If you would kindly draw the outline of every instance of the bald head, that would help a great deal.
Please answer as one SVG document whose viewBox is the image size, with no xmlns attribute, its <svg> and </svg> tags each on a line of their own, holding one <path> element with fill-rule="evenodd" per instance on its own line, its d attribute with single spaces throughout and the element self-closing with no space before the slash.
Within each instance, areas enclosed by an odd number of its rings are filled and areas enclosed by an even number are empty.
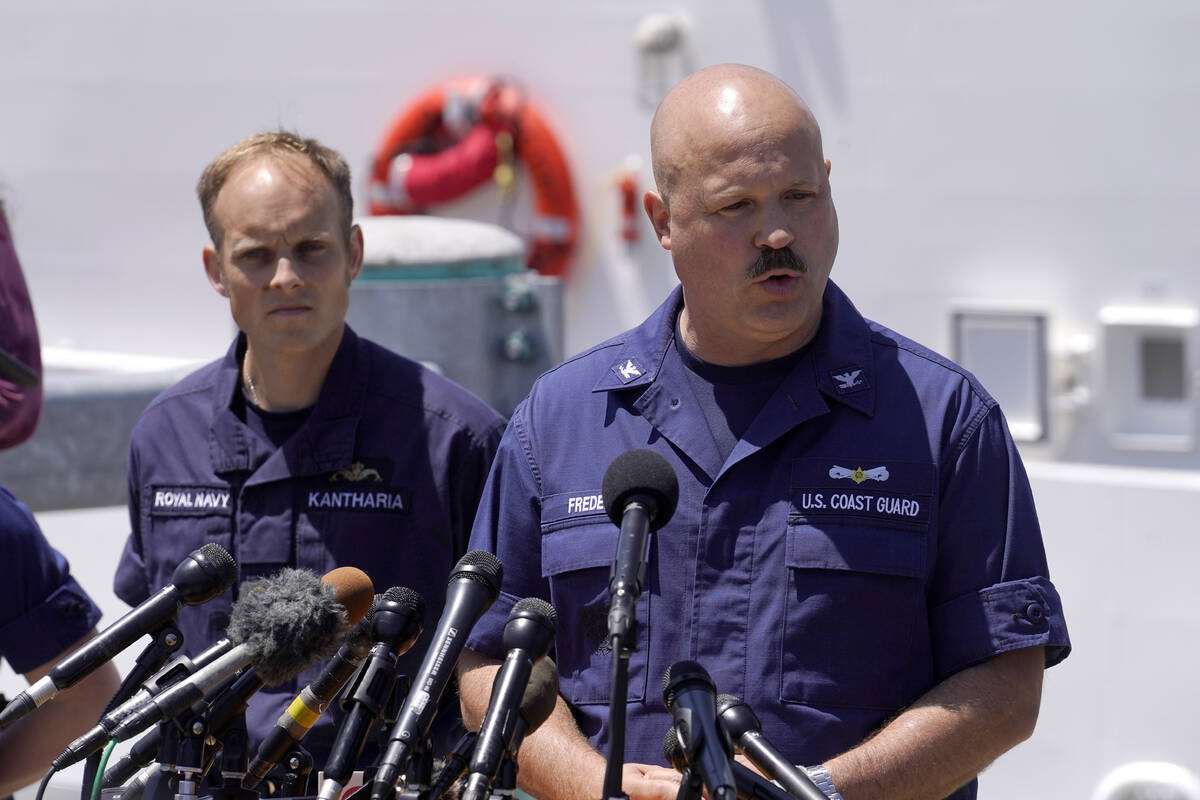
<svg viewBox="0 0 1200 800">
<path fill-rule="evenodd" d="M 690 167 L 704 165 L 714 159 L 736 159 L 744 150 L 768 143 L 800 130 L 812 139 L 816 159 L 823 160 L 819 126 L 809 108 L 790 86 L 770 73 L 747 65 L 723 64 L 705 68 L 686 77 L 670 91 L 658 107 L 651 124 L 651 147 L 653 171 L 659 194 L 666 200 Z"/>
</svg>

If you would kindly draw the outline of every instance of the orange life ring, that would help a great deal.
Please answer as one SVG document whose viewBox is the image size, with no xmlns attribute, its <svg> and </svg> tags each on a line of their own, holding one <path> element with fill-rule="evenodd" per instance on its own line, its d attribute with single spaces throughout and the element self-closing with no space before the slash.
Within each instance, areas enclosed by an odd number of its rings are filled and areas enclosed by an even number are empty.
<svg viewBox="0 0 1200 800">
<path fill-rule="evenodd" d="M 565 275 L 579 235 L 578 207 L 565 157 L 546 123 L 518 86 L 504 78 L 455 80 L 426 91 L 398 115 L 377 147 L 370 180 L 369 209 L 372 215 L 415 213 L 460 196 L 493 177 L 501 184 L 512 177 L 512 161 L 519 160 L 527 168 L 534 190 L 535 213 L 529 235 L 532 243 L 527 265 L 542 274 Z"/>
</svg>

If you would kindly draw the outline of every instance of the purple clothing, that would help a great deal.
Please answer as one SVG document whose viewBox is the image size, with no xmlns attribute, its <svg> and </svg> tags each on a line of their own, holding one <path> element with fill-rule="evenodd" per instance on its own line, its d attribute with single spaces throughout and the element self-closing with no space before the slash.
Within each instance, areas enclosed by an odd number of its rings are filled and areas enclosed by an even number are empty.
<svg viewBox="0 0 1200 800">
<path fill-rule="evenodd" d="M 1028 480 L 999 408 L 969 372 L 862 316 L 832 281 L 826 290 L 821 328 L 805 353 L 756 415 L 726 459 L 719 451 L 671 339 L 683 296 L 678 289 L 644 324 L 563 363 L 540 378 L 509 423 L 482 499 L 470 546 L 493 550 L 505 564 L 504 590 L 467 641 L 470 648 L 500 658 L 503 623 L 517 598 L 536 595 L 555 604 L 561 622 L 555 644 L 561 689 L 592 745 L 606 748 L 612 652 L 606 638 L 607 586 L 619 534 L 600 503 L 602 476 L 613 459 L 630 448 L 654 449 L 672 465 L 680 482 L 679 506 L 665 527 L 652 534 L 627 698 L 626 759 L 661 764 L 661 741 L 671 722 L 660 695 L 661 677 L 675 661 L 694 659 L 709 669 L 719 692 L 740 696 L 756 711 L 768 739 L 796 764 L 816 764 L 859 743 L 898 711 L 948 676 L 1005 651 L 1045 645 L 1048 665 L 1065 658 L 1070 645 L 1058 595 L 1050 580 Z M 976 796 L 973 781 L 952 795 L 957 800 Z"/>
<path fill-rule="evenodd" d="M 39 337 L 29 295 L 4 214 L 0 213 L 0 347 L 40 375 L 41 369 Z M 0 373 L 0 449 L 20 444 L 33 434 L 40 414 L 42 399 L 41 383 L 34 387 L 23 387 Z"/>
</svg>

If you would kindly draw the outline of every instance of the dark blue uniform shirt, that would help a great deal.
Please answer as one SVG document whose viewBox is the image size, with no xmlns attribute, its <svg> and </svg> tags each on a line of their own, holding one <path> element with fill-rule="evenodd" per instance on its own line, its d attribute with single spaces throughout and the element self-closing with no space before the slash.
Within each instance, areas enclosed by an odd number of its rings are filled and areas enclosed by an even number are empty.
<svg viewBox="0 0 1200 800">
<path fill-rule="evenodd" d="M 47 542 L 29 509 L 0 486 L 0 561 L 4 566 L 4 580 L 0 580 L 0 656 L 7 660 L 15 672 L 24 673 L 57 657 L 92 630 L 102 613 L 70 574 L 67 560 Z"/>
<path fill-rule="evenodd" d="M 412 588 L 426 600 L 425 634 L 400 662 L 402 674 L 414 674 L 444 605 L 448 574 L 465 549 L 475 511 L 505 420 L 471 393 L 423 367 L 355 335 L 348 325 L 316 403 L 304 424 L 278 449 L 239 419 L 241 336 L 223 359 L 198 370 L 152 402 L 133 429 L 129 469 L 131 531 L 114 582 L 115 593 L 132 606 L 167 584 L 176 566 L 190 552 L 210 541 L 223 545 L 239 563 L 241 583 L 291 565 L 321 574 L 340 566 L 357 566 L 369 575 L 378 593 L 396 585 Z M 235 594 L 229 592 L 206 605 L 182 608 L 177 619 L 185 638 L 184 651 L 192 655 L 223 636 Z M 246 720 L 256 742 L 321 666 L 317 664 L 283 687 L 265 690 L 253 699 Z M 325 714 L 303 742 L 316 755 L 318 769 L 336 728 Z"/>
<path fill-rule="evenodd" d="M 1048 665 L 1065 658 L 1070 646 L 1058 595 L 1050 581 L 1028 481 L 1000 410 L 972 376 L 946 359 L 863 317 L 831 281 L 825 293 L 822 325 L 812 344 L 760 410 L 726 459 L 721 457 L 671 339 L 683 297 L 678 289 L 644 324 L 559 365 L 541 378 L 510 420 L 481 503 L 470 545 L 494 550 L 505 564 L 504 593 L 473 632 L 467 647 L 500 658 L 503 621 L 515 600 L 533 594 L 554 603 L 560 620 L 555 652 L 563 692 L 590 742 L 606 752 L 612 652 L 606 640 L 607 589 L 618 533 L 601 506 L 602 476 L 613 459 L 631 448 L 651 448 L 672 463 L 681 484 L 678 508 L 667 526 L 650 536 L 646 586 L 637 607 L 638 644 L 630 662 L 626 759 L 662 764 L 661 743 L 670 721 L 661 697 L 662 674 L 676 661 L 694 658 L 709 670 L 719 691 L 740 696 L 755 710 L 769 739 L 797 764 L 816 764 L 859 743 L 895 713 L 952 673 L 1008 650 L 1045 645 Z M 974 797 L 974 781 L 953 797 Z"/>
</svg>

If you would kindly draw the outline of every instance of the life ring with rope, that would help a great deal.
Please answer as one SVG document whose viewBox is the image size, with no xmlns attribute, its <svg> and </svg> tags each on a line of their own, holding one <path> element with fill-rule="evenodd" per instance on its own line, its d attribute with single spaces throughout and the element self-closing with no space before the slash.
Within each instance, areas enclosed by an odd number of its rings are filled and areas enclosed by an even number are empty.
<svg viewBox="0 0 1200 800">
<path fill-rule="evenodd" d="M 512 79 L 491 77 L 454 80 L 425 91 L 397 116 L 380 141 L 373 159 L 369 191 L 369 212 L 374 215 L 417 213 L 459 197 L 492 178 L 504 193 L 513 192 L 516 161 L 526 166 L 534 191 L 534 214 L 528 236 L 531 243 L 527 266 L 543 274 L 565 276 L 579 237 L 579 211 L 571 179 L 563 153 L 545 120 L 527 99 L 523 90 Z"/>
</svg>

